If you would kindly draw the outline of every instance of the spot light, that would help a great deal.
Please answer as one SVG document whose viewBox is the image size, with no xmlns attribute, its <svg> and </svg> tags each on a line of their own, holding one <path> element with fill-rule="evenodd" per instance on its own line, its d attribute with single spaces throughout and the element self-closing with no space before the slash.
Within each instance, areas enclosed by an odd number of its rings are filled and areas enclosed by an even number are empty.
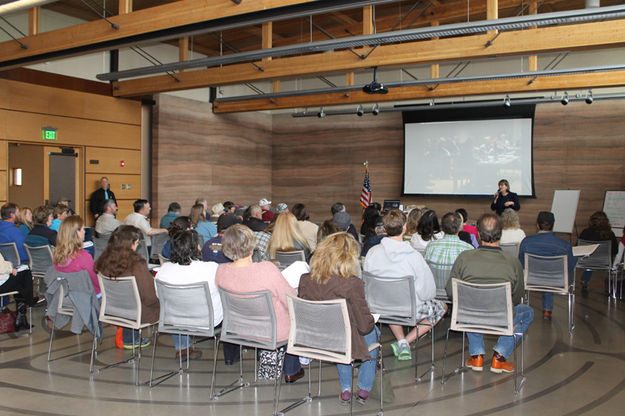
<svg viewBox="0 0 625 416">
<path fill-rule="evenodd" d="M 503 102 L 504 107 L 509 108 L 511 106 L 511 102 L 510 99 L 509 94 L 506 94 L 506 95 Z"/>
<path fill-rule="evenodd" d="M 326 114 L 323 107 L 321 107 L 319 113 L 318 111 L 317 115 L 319 118 L 323 118 L 327 115 Z"/>
<path fill-rule="evenodd" d="M 589 90 L 585 99 L 585 102 L 588 104 L 592 104 L 594 100 L 593 97 L 592 92 L 593 91 Z"/>
<path fill-rule="evenodd" d="M 360 117 L 362 117 L 364 113 L 364 111 L 362 105 L 358 105 L 356 110 L 356 114 Z"/>
<path fill-rule="evenodd" d="M 565 92 L 563 98 L 561 100 L 561 104 L 563 105 L 567 105 L 569 103 L 569 99 L 568 92 Z"/>
<path fill-rule="evenodd" d="M 377 103 L 373 106 L 372 110 L 372 114 L 376 116 L 380 113 L 379 107 Z"/>
</svg>

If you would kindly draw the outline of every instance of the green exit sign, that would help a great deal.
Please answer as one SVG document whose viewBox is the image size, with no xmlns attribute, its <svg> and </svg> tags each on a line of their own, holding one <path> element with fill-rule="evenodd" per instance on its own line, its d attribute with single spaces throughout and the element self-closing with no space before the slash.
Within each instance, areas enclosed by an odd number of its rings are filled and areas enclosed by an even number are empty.
<svg viewBox="0 0 625 416">
<path fill-rule="evenodd" d="M 42 139 L 45 140 L 57 140 L 57 133 L 58 129 L 57 128 L 49 127 L 42 127 Z"/>
</svg>

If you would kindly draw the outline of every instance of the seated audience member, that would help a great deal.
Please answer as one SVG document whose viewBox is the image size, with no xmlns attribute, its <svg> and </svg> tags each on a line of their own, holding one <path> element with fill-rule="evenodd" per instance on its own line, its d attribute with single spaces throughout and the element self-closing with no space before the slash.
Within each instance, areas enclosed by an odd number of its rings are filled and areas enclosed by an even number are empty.
<svg viewBox="0 0 625 416">
<path fill-rule="evenodd" d="M 315 250 L 317 243 L 317 234 L 319 226 L 309 221 L 310 217 L 308 213 L 305 205 L 301 203 L 297 203 L 292 207 L 291 213 L 295 216 L 298 221 L 298 225 L 302 234 L 306 239 L 306 240 L 312 252 Z"/>
<path fill-rule="evenodd" d="M 57 232 L 49 228 L 52 222 L 52 209 L 46 206 L 40 206 L 35 209 L 33 215 L 34 226 L 26 238 L 24 243 L 31 247 L 35 247 L 45 245 L 56 246 Z"/>
<path fill-rule="evenodd" d="M 219 264 L 232 262 L 223 252 L 222 238 L 225 232 L 230 226 L 241 223 L 238 217 L 237 217 L 232 214 L 221 214 L 217 221 L 217 228 L 218 234 L 213 237 L 204 243 L 202 250 L 202 257 L 205 262 L 213 261 Z"/>
<path fill-rule="evenodd" d="M 413 235 L 418 234 L 417 228 L 420 220 L 422 216 L 427 210 L 426 208 L 422 209 L 418 208 L 413 208 L 409 213 L 407 217 L 406 232 L 404 236 L 404 241 L 410 241 Z"/>
<path fill-rule="evenodd" d="M 29 264 L 29 258 L 24 246 L 26 236 L 15 226 L 16 222 L 19 222 L 20 214 L 19 205 L 10 202 L 3 205 L 1 209 L 1 213 L 2 221 L 0 221 L 0 243 L 15 243 L 17 248 L 21 263 L 24 264 Z"/>
<path fill-rule="evenodd" d="M 362 235 L 364 240 L 365 239 L 372 235 L 375 235 L 374 228 L 375 228 L 375 224 L 374 220 L 380 215 L 380 212 L 374 204 L 369 204 L 363 211 L 362 218 L 362 222 L 360 230 L 361 237 Z"/>
<path fill-rule="evenodd" d="M 57 204 L 53 210 L 53 220 L 50 228 L 58 233 L 61 222 L 70 215 L 70 209 L 66 206 L 61 204 Z"/>
<path fill-rule="evenodd" d="M 573 255 L 572 248 L 569 242 L 555 235 L 553 228 L 555 220 L 554 213 L 542 211 L 538 214 L 537 221 L 538 234 L 526 237 L 520 244 L 519 253 L 519 260 L 524 267 L 525 253 L 528 253 L 543 256 L 552 256 L 567 255 L 569 279 L 572 282 L 574 275 L 575 264 L 577 260 Z M 553 293 L 543 292 L 543 319 L 551 320 L 553 307 Z"/>
<path fill-rule="evenodd" d="M 432 210 L 427 210 L 420 218 L 417 228 L 417 233 L 413 234 L 410 240 L 410 244 L 415 250 L 424 251 L 427 246 L 430 242 L 435 241 L 443 237 L 443 232 L 441 232 L 438 218 L 436 212 Z"/>
<path fill-rule="evenodd" d="M 332 235 L 325 239 L 318 247 L 311 260 L 311 268 L 310 273 L 302 275 L 299 282 L 299 298 L 316 301 L 339 299 L 346 299 L 351 327 L 352 351 L 352 358 L 362 361 L 358 375 L 358 383 L 359 391 L 357 397 L 359 403 L 364 404 L 367 400 L 373 384 L 376 368 L 376 349 L 370 353 L 368 349 L 371 344 L 378 342 L 379 332 L 375 326 L 374 321 L 365 298 L 364 283 L 359 277 L 360 268 L 359 257 L 359 246 L 348 233 L 343 232 Z M 351 374 L 351 365 L 337 364 L 341 391 L 339 398 L 341 403 L 349 403 L 351 396 L 352 379 Z"/>
<path fill-rule="evenodd" d="M 265 223 L 269 223 L 274 220 L 275 214 L 271 209 L 271 201 L 270 201 L 265 198 L 264 198 L 260 200 L 258 204 L 261 208 L 262 212 L 262 219 Z"/>
<path fill-rule="evenodd" d="M 199 204 L 203 206 L 205 212 L 205 216 L 206 220 L 211 220 L 211 212 L 209 211 L 208 204 L 207 200 L 203 198 L 199 198 L 195 200 L 194 205 L 195 205 Z"/>
<path fill-rule="evenodd" d="M 150 203 L 144 199 L 139 199 L 134 202 L 133 205 L 134 212 L 130 214 L 125 218 L 124 223 L 126 225 L 132 225 L 140 229 L 143 234 L 144 239 L 148 248 L 151 246 L 151 241 L 150 236 L 158 234 L 168 233 L 167 229 L 161 228 L 152 228 L 147 219 L 151 211 Z"/>
<path fill-rule="evenodd" d="M 109 199 L 104 202 L 103 207 L 103 211 L 101 215 L 97 218 L 95 226 L 95 232 L 99 235 L 109 235 L 123 223 L 116 219 L 116 215 L 118 211 L 118 208 L 115 200 Z"/>
<path fill-rule="evenodd" d="M 446 288 L 448 296 L 452 299 L 452 278 L 472 283 L 487 284 L 510 282 L 512 291 L 512 300 L 514 305 L 514 321 L 515 333 L 525 333 L 533 319 L 533 309 L 521 302 L 524 291 L 524 280 L 522 267 L 518 259 L 502 250 L 499 246 L 502 228 L 500 218 L 494 214 L 483 214 L 478 221 L 477 226 L 481 244 L 477 249 L 465 251 L 459 254 L 452 268 L 450 279 Z M 513 336 L 501 336 L 494 348 L 493 358 L 491 364 L 491 371 L 495 373 L 510 373 L 514 371 L 514 364 L 506 360 L 515 349 L 515 341 Z M 478 333 L 467 333 L 471 357 L 467 360 L 467 366 L 476 371 L 482 371 L 485 351 L 483 339 L 483 335 Z"/>
<path fill-rule="evenodd" d="M 436 287 L 432 273 L 421 254 L 413 249 L 408 242 L 402 241 L 405 230 L 406 215 L 399 210 L 395 209 L 388 212 L 383 219 L 383 226 L 388 237 L 383 238 L 379 244 L 369 250 L 365 259 L 363 270 L 377 276 L 388 278 L 396 278 L 406 276 L 413 276 L 416 297 L 417 317 L 418 324 L 405 337 L 403 327 L 399 325 L 389 325 L 397 341 L 392 344 L 394 355 L 400 360 L 411 360 L 410 343 L 416 340 L 417 334 L 421 336 L 429 331 L 433 325 L 437 324 L 446 312 L 446 304 L 435 299 L 436 293 Z"/>
<path fill-rule="evenodd" d="M 290 212 L 287 204 L 285 203 L 278 203 L 276 207 L 276 213 L 279 214 L 283 212 Z"/>
<path fill-rule="evenodd" d="M 179 216 L 173 221 L 168 230 L 169 239 L 165 243 L 161 251 L 161 255 L 166 258 L 169 259 L 171 255 L 171 242 L 173 238 L 177 233 L 188 230 L 192 230 L 193 228 L 190 218 L 186 216 Z"/>
<path fill-rule="evenodd" d="M 208 241 L 217 234 L 217 227 L 211 222 L 206 220 L 203 206 L 199 204 L 193 206 L 191 210 L 190 215 L 191 222 L 194 227 L 196 231 L 202 238 L 202 242 Z"/>
<path fill-rule="evenodd" d="M 0 293 L 4 293 L 16 291 L 19 292 L 14 297 L 16 304 L 16 317 L 14 323 L 16 331 L 23 329 L 30 329 L 31 327 L 27 319 L 27 305 L 31 305 L 35 303 L 33 300 L 33 289 L 32 276 L 29 269 L 18 273 L 17 268 L 14 267 L 11 262 L 5 260 L 0 253 Z"/>
<path fill-rule="evenodd" d="M 131 276 L 135 277 L 141 301 L 141 323 L 153 323 L 158 321 L 160 312 L 160 304 L 156 295 L 154 279 L 148 268 L 145 260 L 136 251 L 143 233 L 136 227 L 129 225 L 122 225 L 112 233 L 106 248 L 95 263 L 95 270 L 105 276 L 113 279 L 118 277 Z M 123 339 L 124 349 L 132 349 L 134 339 L 134 347 L 146 347 L 150 345 L 150 338 L 139 339 L 139 330 L 123 328 Z"/>
<path fill-rule="evenodd" d="M 513 209 L 508 208 L 503 211 L 501 215 L 502 227 L 503 225 L 502 235 L 500 240 L 500 244 L 519 244 L 526 236 L 524 232 L 520 226 L 518 215 Z"/>
<path fill-rule="evenodd" d="M 176 202 L 171 202 L 168 207 L 168 212 L 161 218 L 160 223 L 160 228 L 168 229 L 172 222 L 179 216 L 181 212 L 181 208 L 180 204 Z"/>
<path fill-rule="evenodd" d="M 269 261 L 270 259 L 267 249 L 269 244 L 275 223 L 276 216 L 274 217 L 274 221 L 268 225 L 263 231 L 253 231 L 253 233 L 257 242 L 256 248 L 254 250 L 253 259 L 255 262 L 264 261 Z"/>
<path fill-rule="evenodd" d="M 618 242 L 615 235 L 612 230 L 611 225 L 607 216 L 604 211 L 597 211 L 589 217 L 588 228 L 584 229 L 579 236 L 579 239 L 596 242 L 603 241 L 611 241 L 611 258 L 614 258 L 618 251 Z M 592 270 L 585 270 L 582 275 L 581 279 L 582 285 L 582 293 L 588 293 L 588 285 L 592 276 Z"/>
<path fill-rule="evenodd" d="M 477 238 L 478 236 L 476 227 L 467 223 L 468 219 L 468 215 L 467 211 L 463 208 L 459 208 L 454 212 L 461 216 L 463 220 L 463 227 L 459 234 L 459 238 L 464 241 L 471 244 L 472 244 L 476 249 L 479 245 Z"/>
<path fill-rule="evenodd" d="M 343 223 L 344 218 L 349 218 L 350 222 L 346 230 L 350 234 L 354 237 L 357 242 L 360 242 L 360 238 L 357 231 L 355 227 L 351 222 L 351 218 L 347 212 L 345 207 L 343 203 L 339 202 L 332 205 L 331 210 L 333 217 L 332 221 L 343 231 L 346 229 L 342 227 Z M 343 220 L 340 220 L 341 224 L 338 223 L 335 217 L 336 213 L 342 213 L 347 214 L 347 217 L 343 216 L 344 215 L 339 215 Z"/>
<path fill-rule="evenodd" d="M 223 204 L 219 203 L 217 203 L 211 207 L 212 217 L 219 217 L 219 216 L 224 214 L 224 208 Z"/>
<path fill-rule="evenodd" d="M 271 259 L 275 259 L 277 251 L 286 252 L 303 250 L 306 262 L 310 260 L 311 252 L 306 239 L 298 226 L 298 222 L 293 213 L 285 212 L 278 215 L 276 220 L 268 246 L 267 251 Z"/>
<path fill-rule="evenodd" d="M 262 210 L 259 205 L 253 204 L 248 207 L 244 216 L 243 224 L 249 227 L 253 232 L 257 232 L 265 230 L 267 228 L 267 224 L 263 222 L 262 217 Z"/>
<path fill-rule="evenodd" d="M 625 228 L 624 226 L 622 234 L 623 232 L 622 237 L 618 244 L 618 249 L 617 254 L 613 262 L 613 269 L 617 269 L 619 264 L 621 264 L 623 260 L 623 256 L 625 252 Z"/>
<path fill-rule="evenodd" d="M 426 261 L 430 261 L 442 265 L 448 265 L 447 270 L 451 270 L 453 264 L 460 253 L 467 250 L 471 250 L 474 248 L 472 245 L 460 240 L 458 234 L 462 226 L 462 219 L 457 213 L 448 213 L 443 216 L 441 223 L 444 234 L 442 238 L 428 244 L 425 250 L 424 257 Z"/>
<path fill-rule="evenodd" d="M 235 203 L 231 201 L 226 201 L 222 204 L 224 208 L 225 209 L 223 209 L 225 213 L 234 214 L 237 207 Z"/>
<path fill-rule="evenodd" d="M 370 249 L 375 246 L 379 244 L 383 238 L 387 236 L 384 229 L 383 224 L 383 217 L 379 215 L 371 221 L 375 221 L 375 226 L 374 230 L 375 234 L 370 236 L 366 238 L 363 244 L 361 252 L 361 256 L 365 257 Z"/>
<path fill-rule="evenodd" d="M 288 283 L 274 264 L 266 261 L 256 263 L 252 263 L 252 255 L 256 242 L 251 230 L 242 224 L 234 224 L 223 233 L 223 252 L 232 262 L 219 265 L 216 274 L 216 283 L 218 287 L 237 292 L 253 292 L 265 290 L 270 290 L 277 324 L 277 341 L 281 342 L 288 339 L 290 325 L 286 298 L 287 294 L 296 295 L 295 291 Z M 300 365 L 298 357 L 286 354 L 284 361 L 285 382 L 291 383 L 302 377 L 304 372 Z"/>
<path fill-rule="evenodd" d="M 341 231 L 335 223 L 331 220 L 325 220 L 319 228 L 317 235 L 317 244 L 318 244 L 322 241 L 328 236 L 334 233 L 339 232 Z"/>
<path fill-rule="evenodd" d="M 65 273 L 79 272 L 85 270 L 89 273 L 96 295 L 100 297 L 101 293 L 97 276 L 94 270 L 94 265 L 93 258 L 83 247 L 85 232 L 83 221 L 79 215 L 73 215 L 64 219 L 59 228 L 53 259 L 55 270 Z"/>
<path fill-rule="evenodd" d="M 31 230 L 32 230 L 33 226 L 33 214 L 32 210 L 28 207 L 22 207 L 21 214 L 18 225 L 17 223 L 18 229 L 24 233 L 24 235 L 28 235 Z"/>
</svg>

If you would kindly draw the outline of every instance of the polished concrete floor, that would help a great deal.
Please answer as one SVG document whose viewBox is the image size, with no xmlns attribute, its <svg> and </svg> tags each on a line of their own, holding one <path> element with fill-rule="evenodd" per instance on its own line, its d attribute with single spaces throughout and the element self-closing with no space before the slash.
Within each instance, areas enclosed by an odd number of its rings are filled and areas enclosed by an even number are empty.
<svg viewBox="0 0 625 416">
<path fill-rule="evenodd" d="M 532 295 L 531 304 L 536 310 L 536 318 L 530 327 L 525 342 L 525 365 L 526 383 L 517 396 L 513 392 L 513 376 L 467 371 L 451 377 L 444 385 L 440 384 L 445 335 L 450 320 L 444 319 L 435 331 L 435 369 L 420 383 L 414 383 L 414 362 L 397 361 L 390 350 L 391 334 L 386 327 L 383 332 L 385 376 L 393 386 L 394 401 L 383 406 L 386 415 L 430 414 L 435 415 L 569 415 L 578 414 L 609 415 L 624 414 L 625 403 L 625 302 L 608 300 L 597 282 L 588 296 L 576 296 L 576 329 L 571 336 L 568 331 L 566 297 L 556 297 L 553 321 L 542 321 L 539 295 Z M 273 384 L 267 383 L 235 391 L 211 402 L 209 394 L 212 360 L 212 341 L 199 344 L 204 354 L 201 360 L 192 361 L 189 372 L 174 377 L 154 388 L 134 385 L 132 364 L 110 369 L 92 377 L 89 373 L 89 352 L 47 362 L 48 335 L 41 325 L 42 308 L 34 310 L 33 321 L 37 325 L 32 334 L 0 334 L 0 415 L 183 415 L 187 414 L 232 415 L 270 415 L 272 410 Z M 338 375 L 332 366 L 324 365 L 321 397 L 290 411 L 291 415 L 325 415 L 344 414 L 348 411 L 338 403 Z M 88 333 L 77 336 L 61 331 L 55 340 L 53 358 L 90 348 L 92 339 Z M 114 329 L 107 326 L 97 362 L 99 366 L 126 357 L 130 353 L 114 348 Z M 163 336 L 159 342 L 156 365 L 157 371 L 173 369 L 177 366 L 170 337 Z M 305 378 L 292 385 L 282 385 L 281 407 L 306 394 L 308 385 Z M 460 363 L 461 336 L 451 334 L 447 366 L 450 372 Z M 221 358 L 218 365 L 217 384 L 221 388 L 238 375 L 238 367 L 226 367 Z M 429 367 L 429 337 L 419 345 L 419 372 Z M 141 363 L 140 381 L 147 380 L 152 350 L 150 346 L 145 350 Z M 354 405 L 354 414 L 377 414 L 377 402 L 371 400 L 364 406 Z M 251 351 L 244 354 L 245 376 L 252 377 L 253 355 Z M 314 383 L 318 375 L 316 362 L 312 374 Z M 487 348 L 494 344 L 494 339 L 486 338 Z"/>
</svg>

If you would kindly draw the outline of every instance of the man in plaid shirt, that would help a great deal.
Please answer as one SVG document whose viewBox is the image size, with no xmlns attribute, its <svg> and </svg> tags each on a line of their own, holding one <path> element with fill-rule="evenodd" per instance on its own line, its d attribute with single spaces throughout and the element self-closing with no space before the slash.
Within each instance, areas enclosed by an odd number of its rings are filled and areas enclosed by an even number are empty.
<svg viewBox="0 0 625 416">
<path fill-rule="evenodd" d="M 443 238 L 429 243 L 426 248 L 424 255 L 425 261 L 443 265 L 441 268 L 451 270 L 452 266 L 459 254 L 463 251 L 473 249 L 473 246 L 459 239 L 458 234 L 462 229 L 462 219 L 457 213 L 448 213 L 443 216 L 441 223 L 442 230 L 445 234 Z"/>
</svg>

